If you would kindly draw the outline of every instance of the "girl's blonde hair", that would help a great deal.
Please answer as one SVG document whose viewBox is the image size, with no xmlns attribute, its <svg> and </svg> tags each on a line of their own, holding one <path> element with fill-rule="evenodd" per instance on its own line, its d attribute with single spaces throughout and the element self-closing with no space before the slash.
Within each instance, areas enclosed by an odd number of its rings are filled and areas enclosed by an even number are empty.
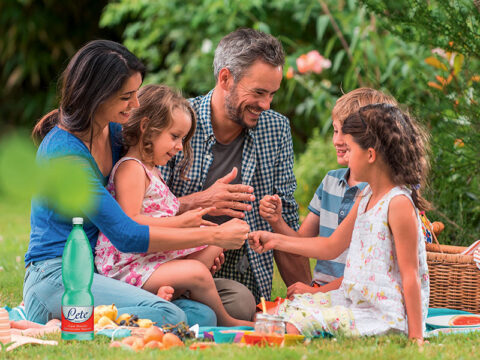
<svg viewBox="0 0 480 360">
<path fill-rule="evenodd" d="M 428 135 L 415 120 L 415 119 L 394 106 L 382 103 L 364 106 L 346 118 L 342 127 L 343 133 L 351 135 L 356 143 L 363 149 L 373 148 L 378 152 L 389 169 L 393 182 L 398 185 L 409 185 L 412 191 L 412 198 L 416 207 L 420 210 L 430 210 L 430 203 L 422 197 L 420 190 L 425 184 L 429 168 L 428 153 Z"/>
<path fill-rule="evenodd" d="M 362 107 L 370 104 L 381 103 L 392 104 L 390 105 L 398 106 L 397 101 L 392 97 L 380 91 L 371 88 L 363 87 L 351 91 L 345 94 L 338 99 L 332 111 L 332 119 L 339 121 L 340 125 L 342 125 L 345 119 L 351 114 L 358 111 Z"/>
<path fill-rule="evenodd" d="M 127 150 L 132 146 L 140 144 L 139 148 L 142 157 L 142 161 L 154 165 L 153 160 L 153 139 L 163 131 L 169 128 L 173 122 L 173 110 L 179 109 L 190 115 L 191 121 L 191 127 L 183 142 L 183 150 L 184 156 L 179 165 L 180 175 L 184 180 L 190 167 L 192 155 L 192 150 L 190 145 L 190 141 L 195 131 L 196 123 L 196 116 L 194 111 L 189 102 L 176 90 L 164 85 L 146 85 L 139 90 L 138 95 L 139 107 L 133 110 L 128 122 L 123 127 L 123 143 Z"/>
</svg>

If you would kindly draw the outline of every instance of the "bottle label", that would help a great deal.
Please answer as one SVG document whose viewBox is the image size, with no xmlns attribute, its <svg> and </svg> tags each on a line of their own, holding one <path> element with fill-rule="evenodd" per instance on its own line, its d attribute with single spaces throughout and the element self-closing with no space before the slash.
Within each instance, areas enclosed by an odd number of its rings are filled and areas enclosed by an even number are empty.
<svg viewBox="0 0 480 360">
<path fill-rule="evenodd" d="M 62 319 L 61 323 L 62 331 L 71 332 L 92 332 L 94 328 L 94 318 L 93 314 L 94 306 L 62 306 Z"/>
</svg>

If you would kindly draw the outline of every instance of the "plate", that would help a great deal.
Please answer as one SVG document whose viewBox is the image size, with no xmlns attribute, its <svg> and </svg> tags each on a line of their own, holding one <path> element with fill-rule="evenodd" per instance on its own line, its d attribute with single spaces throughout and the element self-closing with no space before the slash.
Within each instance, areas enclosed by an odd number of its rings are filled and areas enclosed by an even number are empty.
<svg viewBox="0 0 480 360">
<path fill-rule="evenodd" d="M 435 327 L 448 327 L 457 328 L 476 327 L 480 327 L 480 315 L 468 314 L 459 314 L 455 315 L 447 315 L 431 317 L 427 318 L 426 324 Z M 474 319 L 478 319 L 479 324 L 467 325 L 452 325 L 452 322 L 457 318 L 466 317 Z"/>
</svg>

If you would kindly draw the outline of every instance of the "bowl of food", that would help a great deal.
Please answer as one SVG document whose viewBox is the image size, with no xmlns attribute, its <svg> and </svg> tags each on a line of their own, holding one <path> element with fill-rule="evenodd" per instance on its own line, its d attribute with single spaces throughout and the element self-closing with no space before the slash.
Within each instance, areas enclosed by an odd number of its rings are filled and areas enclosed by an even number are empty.
<svg viewBox="0 0 480 360">
<path fill-rule="evenodd" d="M 265 336 L 268 345 L 273 346 L 277 346 L 281 345 L 284 340 L 284 336 L 283 335 L 275 334 L 269 334 Z"/>
<path fill-rule="evenodd" d="M 251 333 L 245 333 L 243 337 L 245 343 L 251 345 L 264 346 L 268 343 L 267 342 L 266 336 L 267 335 L 253 332 Z"/>
<path fill-rule="evenodd" d="M 213 336 L 215 343 L 219 344 L 220 343 L 233 343 L 235 339 L 237 336 L 237 332 L 233 331 L 223 330 L 219 330 L 217 331 L 213 331 Z"/>
</svg>

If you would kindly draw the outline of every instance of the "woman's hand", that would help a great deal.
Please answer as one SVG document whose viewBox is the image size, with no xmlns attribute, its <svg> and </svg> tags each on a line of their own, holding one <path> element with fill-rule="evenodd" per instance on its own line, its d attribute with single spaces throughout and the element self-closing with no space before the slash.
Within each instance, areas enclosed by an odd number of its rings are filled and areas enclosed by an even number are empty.
<svg viewBox="0 0 480 360">
<path fill-rule="evenodd" d="M 274 195 L 267 195 L 260 200 L 259 211 L 261 217 L 268 221 L 270 225 L 277 223 L 282 219 L 282 202 L 279 196 L 276 194 Z"/>
<path fill-rule="evenodd" d="M 202 217 L 215 209 L 215 207 L 210 207 L 206 208 L 199 208 L 192 210 L 187 211 L 176 217 L 180 220 L 183 227 L 189 227 L 210 226 L 216 226 L 217 224 L 211 222 L 203 219 Z"/>
<path fill-rule="evenodd" d="M 275 234 L 265 231 L 257 231 L 249 234 L 249 244 L 251 248 L 255 251 L 260 254 L 275 248 L 275 244 L 274 242 L 275 238 Z"/>
<path fill-rule="evenodd" d="M 213 244 L 228 250 L 231 249 L 238 249 L 242 247 L 245 242 L 248 238 L 248 234 L 250 230 L 249 225 L 245 221 L 238 219 L 234 218 L 214 228 L 213 227 L 214 235 Z"/>
</svg>

